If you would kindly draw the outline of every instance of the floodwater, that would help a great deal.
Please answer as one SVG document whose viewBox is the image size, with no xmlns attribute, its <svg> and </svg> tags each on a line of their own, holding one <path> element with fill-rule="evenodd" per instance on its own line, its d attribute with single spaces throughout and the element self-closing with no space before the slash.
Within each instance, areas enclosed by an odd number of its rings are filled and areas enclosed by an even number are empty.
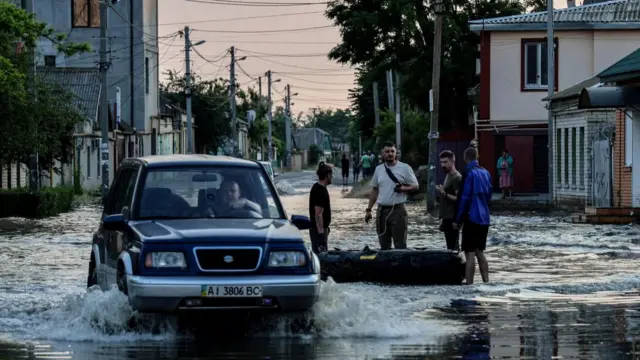
<svg viewBox="0 0 640 360">
<path fill-rule="evenodd" d="M 640 254 L 640 228 L 633 226 L 596 226 L 571 224 L 560 218 L 513 216 L 495 216 L 487 251 L 490 267 L 490 284 L 481 284 L 478 274 L 474 285 L 408 287 L 365 284 L 323 284 L 321 301 L 305 316 L 315 324 L 311 329 L 291 330 L 289 317 L 272 318 L 250 326 L 246 337 L 235 339 L 193 338 L 174 332 L 171 317 L 145 317 L 146 326 L 133 330 L 126 325 L 133 314 L 124 297 L 116 291 L 86 291 L 85 286 L 91 234 L 96 227 L 99 215 L 97 208 L 83 207 L 71 213 L 47 220 L 25 223 L 24 229 L 0 232 L 0 359 L 416 359 L 640 359 L 640 304 L 638 258 Z M 366 245 L 376 246 L 374 225 L 363 223 L 365 199 L 342 199 L 340 186 L 334 186 L 331 191 L 334 214 L 330 243 L 334 247 L 360 249 Z M 444 248 L 444 238 L 422 213 L 423 204 L 410 205 L 411 216 L 409 242 L 411 246 Z M 287 194 L 283 200 L 290 214 L 307 214 L 307 196 L 302 192 L 314 182 L 309 174 L 306 178 L 285 180 L 277 187 Z"/>
</svg>

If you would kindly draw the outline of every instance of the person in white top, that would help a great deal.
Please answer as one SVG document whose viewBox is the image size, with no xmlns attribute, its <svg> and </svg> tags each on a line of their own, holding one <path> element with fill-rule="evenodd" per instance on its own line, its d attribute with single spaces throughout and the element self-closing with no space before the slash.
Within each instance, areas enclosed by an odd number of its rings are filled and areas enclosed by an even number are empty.
<svg viewBox="0 0 640 360">
<path fill-rule="evenodd" d="M 413 169 L 407 164 L 397 160 L 395 143 L 387 142 L 383 144 L 383 163 L 376 167 L 371 180 L 372 189 L 365 217 L 365 222 L 369 222 L 372 217 L 372 206 L 377 203 L 376 222 L 376 229 L 381 250 L 390 250 L 392 244 L 395 249 L 406 249 L 406 245 L 408 221 L 408 214 L 404 203 L 407 201 L 407 193 L 418 190 L 419 185 Z"/>
</svg>

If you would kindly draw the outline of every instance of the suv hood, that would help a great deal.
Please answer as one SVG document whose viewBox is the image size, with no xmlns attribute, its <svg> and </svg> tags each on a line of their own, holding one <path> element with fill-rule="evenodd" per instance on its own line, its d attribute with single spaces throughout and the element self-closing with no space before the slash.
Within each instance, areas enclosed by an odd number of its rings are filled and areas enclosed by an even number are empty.
<svg viewBox="0 0 640 360">
<path fill-rule="evenodd" d="M 300 231 L 287 220 L 277 219 L 217 219 L 187 219 L 130 221 L 129 225 L 133 231 L 137 233 L 142 242 L 173 242 L 177 241 L 198 242 L 235 242 L 248 241 L 254 243 L 258 242 L 263 243 L 279 241 L 280 242 L 303 241 Z"/>
</svg>

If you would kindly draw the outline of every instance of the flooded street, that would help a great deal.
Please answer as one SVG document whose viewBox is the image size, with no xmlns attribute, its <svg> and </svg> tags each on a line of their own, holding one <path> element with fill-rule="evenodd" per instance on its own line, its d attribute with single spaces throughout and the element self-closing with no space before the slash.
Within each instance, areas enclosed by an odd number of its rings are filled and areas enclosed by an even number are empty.
<svg viewBox="0 0 640 360">
<path fill-rule="evenodd" d="M 320 302 L 308 316 L 315 324 L 310 332 L 293 331 L 287 326 L 289 318 L 283 317 L 253 326 L 246 338 L 236 340 L 194 339 L 176 334 L 172 328 L 173 318 L 157 317 L 144 318 L 148 325 L 133 331 L 126 325 L 133 314 L 125 297 L 116 291 L 87 293 L 85 288 L 92 233 L 98 225 L 99 209 L 91 207 L 82 207 L 71 213 L 37 222 L 28 222 L 14 230 L 0 232 L 0 359 L 235 359 L 553 359 L 640 359 L 640 304 L 638 258 L 640 254 L 640 228 L 636 226 L 597 226 L 572 224 L 560 218 L 494 216 L 487 249 L 491 283 L 483 285 L 477 273 L 476 284 L 471 286 L 428 286 L 410 287 L 324 283 Z M 331 188 L 333 216 L 330 246 L 345 249 L 361 249 L 366 245 L 377 247 L 374 225 L 363 223 L 366 200 L 342 198 L 340 185 Z M 409 247 L 445 248 L 444 238 L 423 214 L 424 203 L 409 205 L 410 217 Z M 314 183 L 312 172 L 301 178 L 283 178 L 277 188 L 286 193 L 282 198 L 289 213 L 308 215 L 306 190 Z"/>
</svg>

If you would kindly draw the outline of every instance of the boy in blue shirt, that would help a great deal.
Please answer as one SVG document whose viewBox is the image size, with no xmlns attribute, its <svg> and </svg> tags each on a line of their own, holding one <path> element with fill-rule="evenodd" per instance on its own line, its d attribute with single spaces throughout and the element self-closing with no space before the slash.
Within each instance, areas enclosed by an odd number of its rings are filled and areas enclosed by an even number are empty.
<svg viewBox="0 0 640 360">
<path fill-rule="evenodd" d="M 488 282 L 488 262 L 483 252 L 485 251 L 490 220 L 489 204 L 491 200 L 493 191 L 491 177 L 487 170 L 479 166 L 477 159 L 478 155 L 476 148 L 467 148 L 464 153 L 464 159 L 467 164 L 464 181 L 459 199 L 459 205 L 455 222 L 455 227 L 462 227 L 462 246 L 466 259 L 466 284 L 473 284 L 475 269 L 475 259 L 477 258 L 479 267 L 483 282 Z"/>
</svg>

